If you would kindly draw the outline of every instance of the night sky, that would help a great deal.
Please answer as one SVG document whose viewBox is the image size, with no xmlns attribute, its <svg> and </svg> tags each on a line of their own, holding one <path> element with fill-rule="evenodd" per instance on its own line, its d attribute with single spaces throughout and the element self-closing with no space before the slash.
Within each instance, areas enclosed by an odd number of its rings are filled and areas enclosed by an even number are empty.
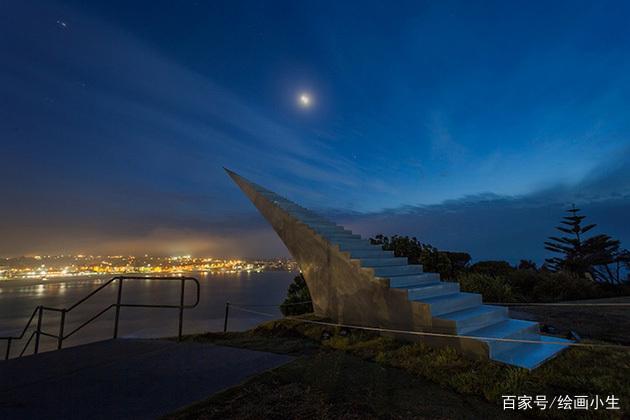
<svg viewBox="0 0 630 420">
<path fill-rule="evenodd" d="M 398 2 L 302 1 L 53 1 L 0 0 L 0 255 L 83 253 L 141 253 L 255 257 L 289 255 L 275 234 L 223 171 L 223 165 L 301 204 L 320 211 L 364 235 L 401 233 L 411 235 L 444 249 L 469 251 L 475 259 L 543 259 L 545 254 L 542 244 L 570 202 L 579 205 L 599 229 L 630 245 L 630 2 L 464 1 Z M 302 94 L 309 95 L 308 107 L 299 101 Z"/>
</svg>

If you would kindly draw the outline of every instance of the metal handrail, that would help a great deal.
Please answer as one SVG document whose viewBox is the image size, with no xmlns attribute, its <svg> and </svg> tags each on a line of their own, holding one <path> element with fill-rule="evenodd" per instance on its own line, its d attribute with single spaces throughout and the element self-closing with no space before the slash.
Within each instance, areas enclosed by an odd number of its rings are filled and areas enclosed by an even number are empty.
<svg viewBox="0 0 630 420">
<path fill-rule="evenodd" d="M 36 307 L 20 335 L 0 337 L 0 340 L 7 340 L 5 360 L 10 358 L 11 345 L 14 340 L 21 340 L 37 315 L 37 327 L 30 335 L 19 356 L 23 356 L 35 336 L 34 354 L 38 354 L 41 335 L 58 339 L 57 349 L 62 349 L 63 341 L 71 336 L 111 309 L 116 308 L 113 337 L 114 339 L 118 337 L 118 331 L 120 312 L 120 307 L 179 309 L 178 340 L 181 340 L 183 325 L 183 309 L 191 309 L 197 306 L 200 300 L 200 283 L 195 277 L 167 276 L 118 276 L 109 280 L 69 307 L 65 308 L 56 308 L 40 305 Z M 122 287 L 125 280 L 149 280 L 181 280 L 180 299 L 179 305 L 158 305 L 131 303 L 122 303 Z M 68 333 L 64 334 L 66 314 L 108 286 L 118 280 L 117 300 Z M 58 335 L 42 331 L 42 320 L 44 311 L 60 312 L 61 316 Z M 193 304 L 184 305 L 186 281 L 192 281 L 196 286 L 196 298 Z"/>
<path fill-rule="evenodd" d="M 9 337 L 0 337 L 0 339 L 6 339 L 7 341 L 7 345 L 6 350 L 5 359 L 6 361 L 9 357 L 10 349 L 11 348 L 12 340 L 18 340 L 23 338 L 26 332 L 30 326 L 33 320 L 39 309 L 39 307 L 36 307 L 33 312 L 26 325 L 19 336 Z M 32 336 L 28 339 L 29 344 L 32 337 Z"/>
</svg>

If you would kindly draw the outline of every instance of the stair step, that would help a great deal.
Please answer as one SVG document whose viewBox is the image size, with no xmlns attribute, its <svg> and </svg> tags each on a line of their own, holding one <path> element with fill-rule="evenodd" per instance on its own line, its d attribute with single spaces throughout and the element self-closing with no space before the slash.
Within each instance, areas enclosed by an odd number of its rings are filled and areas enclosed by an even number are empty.
<svg viewBox="0 0 630 420">
<path fill-rule="evenodd" d="M 338 245 L 340 249 L 345 251 L 356 250 L 381 250 L 380 246 L 370 245 L 369 241 L 363 240 L 351 240 L 347 241 L 339 241 L 333 242 Z"/>
<path fill-rule="evenodd" d="M 309 226 L 310 227 L 314 225 L 321 225 L 327 223 L 328 221 L 322 218 L 302 217 L 298 217 L 294 215 L 291 215 L 295 218 L 301 222 Z"/>
<path fill-rule="evenodd" d="M 284 210 L 286 211 L 295 217 L 302 218 L 321 218 L 321 216 L 315 214 L 291 207 L 284 206 Z"/>
<path fill-rule="evenodd" d="M 310 228 L 314 230 L 318 233 L 320 234 L 329 233 L 348 233 L 352 234 L 352 231 L 346 229 L 341 226 L 333 225 L 309 225 Z"/>
<path fill-rule="evenodd" d="M 360 258 L 361 266 L 366 267 L 374 267 L 393 266 L 397 266 L 407 264 L 407 257 L 383 257 L 381 258 Z"/>
<path fill-rule="evenodd" d="M 322 221 L 324 222 L 316 223 L 309 223 L 308 225 L 309 227 L 317 232 L 324 231 L 348 231 L 342 226 L 340 226 L 333 223 L 334 222 Z"/>
<path fill-rule="evenodd" d="M 430 298 L 423 300 L 423 303 L 431 305 L 430 306 L 431 313 L 433 317 L 438 317 L 443 314 L 459 311 L 475 307 L 480 306 L 482 302 L 482 298 L 480 294 L 460 292 L 455 294 Z"/>
<path fill-rule="evenodd" d="M 343 239 L 345 238 L 340 238 L 339 242 L 350 244 L 359 245 L 368 245 L 371 247 L 375 247 L 369 241 L 362 238 L 353 238 L 355 237 L 345 240 Z"/>
<path fill-rule="evenodd" d="M 273 198 L 277 197 L 280 198 L 281 196 L 273 192 L 272 192 L 261 187 L 256 189 L 260 194 L 268 198 Z"/>
<path fill-rule="evenodd" d="M 360 235 L 353 234 L 352 232 L 348 231 L 342 231 L 338 230 L 336 231 L 329 231 L 331 232 L 323 231 L 316 231 L 318 235 L 328 238 L 337 240 L 350 239 L 361 239 Z"/>
<path fill-rule="evenodd" d="M 554 357 L 560 352 L 568 347 L 567 345 L 557 344 L 548 344 L 548 342 L 562 342 L 571 343 L 571 341 L 563 338 L 540 335 L 541 344 L 536 344 L 522 343 L 517 347 L 500 353 L 492 357 L 492 359 L 501 362 L 522 367 L 530 370 L 537 367 L 546 361 Z"/>
<path fill-rule="evenodd" d="M 358 251 L 367 251 L 377 249 L 373 246 L 368 244 L 360 243 L 359 243 L 338 242 L 333 244 L 338 245 L 340 250 L 343 251 L 347 252 Z"/>
<path fill-rule="evenodd" d="M 383 258 L 394 257 L 394 251 L 385 251 L 381 249 L 376 249 L 374 250 L 355 250 L 351 252 L 351 258 L 355 259 L 370 258 Z"/>
<path fill-rule="evenodd" d="M 323 217 L 315 215 L 307 214 L 302 214 L 304 213 L 289 210 L 288 213 L 292 216 L 298 218 L 299 220 L 306 221 L 314 223 L 315 222 L 324 222 L 326 221 Z"/>
<path fill-rule="evenodd" d="M 301 208 L 296 207 L 288 205 L 283 206 L 287 211 L 296 216 L 305 217 L 320 217 L 320 216 L 314 213 Z"/>
<path fill-rule="evenodd" d="M 482 337 L 515 339 L 534 340 L 540 340 L 539 327 L 538 323 L 534 322 L 508 318 L 504 321 L 467 332 L 466 335 Z M 488 343 L 491 357 L 504 351 L 509 351 L 524 343 L 512 342 L 508 342 L 489 340 L 482 340 Z"/>
<path fill-rule="evenodd" d="M 438 282 L 440 281 L 440 277 L 438 273 L 422 273 L 402 276 L 398 276 L 390 278 L 390 288 L 410 288 Z"/>
<path fill-rule="evenodd" d="M 374 268 L 375 276 L 387 278 L 398 276 L 408 275 L 415 274 L 419 274 L 423 272 L 421 265 L 399 265 L 401 266 L 383 267 L 378 267 Z"/>
<path fill-rule="evenodd" d="M 451 294 L 460 292 L 459 283 L 453 282 L 438 282 L 416 287 L 408 288 L 408 299 L 411 300 L 421 301 L 428 298 Z"/>
<path fill-rule="evenodd" d="M 286 210 L 291 214 L 297 217 L 304 218 L 306 218 L 323 219 L 324 218 L 320 215 L 301 209 L 290 208 Z"/>
<path fill-rule="evenodd" d="M 299 209 L 299 210 L 303 209 L 303 207 L 295 203 L 288 200 L 282 198 L 282 197 L 279 197 L 275 198 L 275 200 L 282 204 L 285 208 L 292 209 Z"/>
<path fill-rule="evenodd" d="M 290 208 L 296 205 L 288 200 L 285 199 L 280 196 L 272 194 L 261 194 L 264 196 L 269 200 L 280 206 L 284 208 Z"/>
<path fill-rule="evenodd" d="M 444 313 L 439 316 L 440 319 L 444 319 L 451 320 L 456 322 L 456 330 L 458 334 L 466 334 L 471 331 L 477 330 L 500 322 L 508 318 L 508 311 L 506 307 L 486 305 L 482 305 L 462 310 L 455 310 L 452 312 Z"/>
<path fill-rule="evenodd" d="M 329 234 L 325 233 L 320 235 L 328 239 L 329 241 L 334 242 L 348 240 L 360 240 L 361 236 L 356 234 L 348 233 L 333 233 Z"/>
<path fill-rule="evenodd" d="M 292 213 L 296 215 L 305 216 L 312 216 L 316 215 L 316 214 L 300 206 L 296 205 L 292 203 L 280 203 L 280 206 L 287 211 Z"/>
</svg>

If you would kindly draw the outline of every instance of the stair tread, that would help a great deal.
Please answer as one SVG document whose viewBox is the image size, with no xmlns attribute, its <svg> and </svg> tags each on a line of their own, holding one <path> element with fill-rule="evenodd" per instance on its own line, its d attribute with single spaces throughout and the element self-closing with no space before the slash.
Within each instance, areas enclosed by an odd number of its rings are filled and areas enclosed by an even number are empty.
<svg viewBox="0 0 630 420">
<path fill-rule="evenodd" d="M 422 302 L 428 298 L 453 294 L 459 292 L 459 284 L 450 282 L 440 282 L 438 281 L 433 283 L 429 283 L 407 289 L 408 297 L 409 301 L 418 301 Z"/>
<path fill-rule="evenodd" d="M 399 288 L 404 289 L 416 287 L 419 287 L 426 284 L 432 284 L 440 282 L 440 279 L 438 273 L 429 273 L 424 272 L 420 273 L 398 276 L 392 276 L 390 279 L 390 288 Z"/>
<path fill-rule="evenodd" d="M 464 320 L 476 316 L 483 315 L 488 313 L 504 311 L 503 307 L 498 306 L 484 305 L 479 305 L 479 306 L 462 310 L 441 314 L 439 318 L 447 319 L 456 321 L 459 320 Z M 474 295 L 473 293 L 460 292 L 463 294 Z"/>
<path fill-rule="evenodd" d="M 516 348 L 502 352 L 494 356 L 493 360 L 518 366 L 528 369 L 533 369 L 540 365 L 547 360 L 555 356 L 561 351 L 569 347 L 567 345 L 557 344 L 549 344 L 549 342 L 560 342 L 571 343 L 571 341 L 560 337 L 546 336 L 540 335 L 541 344 L 523 343 Z"/>
<path fill-rule="evenodd" d="M 378 258 L 382 256 L 386 258 L 393 258 L 394 256 L 393 252 L 389 251 L 384 251 L 375 249 L 375 250 L 370 251 L 372 252 L 371 256 L 367 257 L 356 257 L 359 258 Z M 359 252 L 361 251 L 356 251 Z"/>
<path fill-rule="evenodd" d="M 466 333 L 466 335 L 481 337 L 500 338 L 508 337 L 518 332 L 538 325 L 538 323 L 530 321 L 508 318 L 498 323 L 483 327 Z"/>
<path fill-rule="evenodd" d="M 476 295 L 475 293 L 461 292 L 457 292 L 459 293 L 455 293 L 447 295 L 435 297 L 430 298 L 426 299 L 427 303 L 440 303 L 444 301 L 446 301 L 450 299 L 462 299 Z M 459 311 L 462 312 L 464 311 Z"/>
<path fill-rule="evenodd" d="M 386 254 L 382 256 L 370 257 L 350 258 L 353 259 L 357 259 L 362 261 L 369 262 L 383 260 L 387 260 L 393 262 L 401 262 L 401 264 L 395 265 L 392 266 L 400 266 L 407 265 L 407 260 L 406 258 L 390 256 Z"/>
<path fill-rule="evenodd" d="M 374 249 L 375 248 L 371 245 L 365 243 L 357 242 L 351 243 L 353 242 L 333 242 L 332 245 L 337 245 L 341 249 L 344 251 L 353 251 L 351 250 L 360 251 L 373 251 Z"/>
<path fill-rule="evenodd" d="M 401 265 L 391 266 L 378 267 L 379 272 L 374 274 L 378 277 L 397 277 L 413 275 L 422 273 L 422 265 L 402 264 Z M 399 270 L 404 267 L 404 270 Z"/>
<path fill-rule="evenodd" d="M 425 287 L 426 286 L 435 286 L 440 283 L 440 281 L 436 279 L 433 281 L 428 281 L 424 283 L 418 283 L 410 285 L 390 285 L 390 288 L 401 289 L 411 290 L 416 289 L 421 289 Z"/>
<path fill-rule="evenodd" d="M 481 295 L 477 294 L 462 292 L 455 292 L 457 293 L 452 293 L 430 297 L 413 299 L 414 301 L 418 301 L 430 305 L 430 309 L 431 313 L 434 318 L 441 318 L 442 314 L 450 313 L 480 306 L 482 306 Z"/>
<path fill-rule="evenodd" d="M 437 281 L 430 283 L 425 283 L 417 285 L 409 286 L 403 286 L 399 288 L 405 288 L 411 291 L 414 290 L 420 290 L 430 288 L 441 287 L 446 288 L 455 287 L 456 283 L 443 282 L 438 280 Z"/>
</svg>

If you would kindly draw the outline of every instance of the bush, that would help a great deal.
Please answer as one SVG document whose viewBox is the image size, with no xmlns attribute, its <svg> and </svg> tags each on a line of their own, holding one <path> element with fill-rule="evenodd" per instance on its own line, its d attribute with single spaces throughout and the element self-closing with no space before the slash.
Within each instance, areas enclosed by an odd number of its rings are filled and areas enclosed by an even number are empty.
<svg viewBox="0 0 630 420">
<path fill-rule="evenodd" d="M 455 280 L 458 274 L 466 269 L 471 259 L 470 254 L 463 252 L 458 252 L 440 251 L 429 244 L 420 243 L 417 238 L 413 237 L 393 235 L 391 238 L 380 234 L 370 239 L 371 244 L 376 245 L 381 245 L 383 250 L 393 251 L 396 257 L 407 257 L 409 264 L 422 264 L 424 271 L 429 272 L 439 273 L 443 280 Z"/>
<path fill-rule="evenodd" d="M 533 289 L 529 293 L 531 296 L 530 301 L 546 302 L 594 298 L 602 297 L 602 292 L 597 285 L 588 279 L 559 272 L 557 273 L 538 273 Z"/>
<path fill-rule="evenodd" d="M 459 282 L 462 291 L 482 294 L 486 302 L 554 302 L 566 300 L 593 299 L 598 298 L 627 295 L 630 289 L 619 286 L 615 287 L 596 283 L 589 279 L 560 272 L 535 271 L 527 268 L 527 270 L 513 270 L 505 275 L 497 276 L 475 273 L 464 274 L 459 276 Z"/>
<path fill-rule="evenodd" d="M 480 274 L 491 276 L 502 276 L 507 275 L 515 271 L 515 268 L 510 265 L 507 261 L 499 261 L 490 260 L 486 261 L 480 261 L 474 264 L 470 268 L 470 272 Z"/>
<path fill-rule="evenodd" d="M 287 316 L 294 315 L 299 315 L 313 312 L 313 309 L 311 301 L 311 296 L 305 280 L 302 273 L 294 278 L 293 283 L 289 285 L 287 296 L 280 306 L 280 309 L 283 315 Z M 309 302 L 307 303 L 300 303 L 302 302 Z"/>
<path fill-rule="evenodd" d="M 455 280 L 460 273 L 465 271 L 472 257 L 468 253 L 458 252 L 440 251 L 430 245 L 423 245 L 422 253 L 419 261 L 423 266 L 424 271 L 429 272 L 435 272 L 439 273 L 442 280 Z"/>
<path fill-rule="evenodd" d="M 491 302 L 510 302 L 514 301 L 514 294 L 510 285 L 506 283 L 505 279 L 500 277 L 495 277 L 483 274 L 471 273 L 470 274 L 460 275 L 459 280 L 461 290 L 467 292 L 480 293 L 483 297 L 484 301 Z"/>
<path fill-rule="evenodd" d="M 515 270 L 508 274 L 505 278 L 506 283 L 510 285 L 515 296 L 519 296 L 517 300 L 528 301 L 533 301 L 533 291 L 538 282 L 545 276 L 545 272 L 539 272 L 529 269 L 525 269 L 523 270 Z"/>
</svg>

